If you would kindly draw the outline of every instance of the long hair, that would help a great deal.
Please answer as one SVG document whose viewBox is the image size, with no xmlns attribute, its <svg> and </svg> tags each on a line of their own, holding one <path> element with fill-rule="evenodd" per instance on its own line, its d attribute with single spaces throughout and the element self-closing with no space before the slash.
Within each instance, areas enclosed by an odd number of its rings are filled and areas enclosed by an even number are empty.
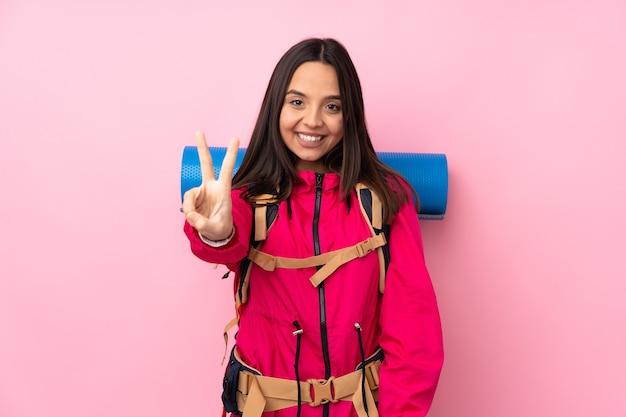
<svg viewBox="0 0 626 417">
<path fill-rule="evenodd" d="M 233 179 L 233 188 L 248 187 L 244 195 L 248 199 L 256 195 L 278 191 L 277 200 L 282 201 L 288 198 L 292 191 L 295 182 L 299 180 L 295 166 L 297 158 L 285 145 L 280 133 L 279 120 L 288 86 L 296 69 L 305 62 L 318 62 L 332 66 L 336 70 L 342 104 L 344 136 L 342 141 L 325 155 L 323 162 L 328 171 L 339 173 L 343 197 L 346 202 L 357 183 L 364 183 L 378 195 L 382 203 L 385 222 L 390 222 L 392 216 L 399 211 L 399 207 L 409 199 L 406 189 L 410 190 L 417 208 L 418 200 L 414 189 L 401 175 L 380 161 L 375 152 L 366 125 L 362 89 L 355 67 L 345 47 L 334 39 L 313 38 L 304 40 L 291 47 L 279 60 L 270 79 L 248 147 L 239 169 Z"/>
</svg>

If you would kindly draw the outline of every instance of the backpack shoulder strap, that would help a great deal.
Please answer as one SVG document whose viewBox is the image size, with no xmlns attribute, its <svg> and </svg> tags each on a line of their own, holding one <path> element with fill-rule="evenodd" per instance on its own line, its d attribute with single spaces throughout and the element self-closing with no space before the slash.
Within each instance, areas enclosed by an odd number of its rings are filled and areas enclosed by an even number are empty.
<svg viewBox="0 0 626 417">
<path fill-rule="evenodd" d="M 277 203 L 276 196 L 271 194 L 262 194 L 254 198 L 252 205 L 254 211 L 253 222 L 253 232 L 254 230 L 253 239 L 251 236 L 251 243 L 263 241 L 266 239 L 268 230 L 270 229 L 276 219 L 278 206 Z"/>
<path fill-rule="evenodd" d="M 383 223 L 382 205 L 378 196 L 370 188 L 360 182 L 356 187 L 356 191 L 361 210 L 364 217 L 367 221 L 373 236 L 384 234 L 387 243 L 377 249 L 379 260 L 380 275 L 379 284 L 379 291 L 384 294 L 386 272 L 389 266 L 390 259 L 389 248 L 389 225 Z"/>
<path fill-rule="evenodd" d="M 256 249 L 260 249 L 267 236 L 269 230 L 276 220 L 278 213 L 278 206 L 275 195 L 270 194 L 264 194 L 254 198 L 252 204 L 253 212 L 253 219 L 252 232 L 250 238 L 250 247 Z M 237 285 L 236 300 L 236 305 L 238 310 L 240 305 L 247 302 L 249 282 L 250 266 L 250 259 L 247 257 L 242 260 L 240 265 L 239 278 Z"/>
</svg>

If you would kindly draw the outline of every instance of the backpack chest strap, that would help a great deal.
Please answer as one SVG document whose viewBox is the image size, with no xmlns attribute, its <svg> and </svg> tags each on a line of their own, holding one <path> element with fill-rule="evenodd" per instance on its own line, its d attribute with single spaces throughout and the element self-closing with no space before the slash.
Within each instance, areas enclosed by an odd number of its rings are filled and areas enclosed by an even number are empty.
<svg viewBox="0 0 626 417">
<path fill-rule="evenodd" d="M 379 248 L 386 244 L 386 240 L 384 234 L 380 234 L 364 240 L 352 246 L 329 252 L 320 255 L 304 258 L 299 258 L 277 257 L 250 247 L 248 254 L 248 258 L 257 265 L 266 271 L 272 271 L 277 268 L 294 269 L 322 266 L 310 279 L 313 286 L 317 287 L 327 278 L 342 265 L 357 258 L 362 257 Z"/>
</svg>

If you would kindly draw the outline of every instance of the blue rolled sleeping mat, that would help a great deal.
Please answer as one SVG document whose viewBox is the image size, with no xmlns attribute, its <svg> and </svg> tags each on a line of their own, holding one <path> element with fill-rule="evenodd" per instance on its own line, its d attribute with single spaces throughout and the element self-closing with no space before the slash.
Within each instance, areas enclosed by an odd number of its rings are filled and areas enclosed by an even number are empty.
<svg viewBox="0 0 626 417">
<path fill-rule="evenodd" d="M 448 173 L 446 154 L 420 153 L 379 152 L 377 154 L 381 161 L 402 174 L 415 189 L 418 195 L 420 204 L 419 218 L 423 220 L 443 220 L 446 211 L 448 191 Z M 185 191 L 200 185 L 202 181 L 200 164 L 196 146 L 186 146 L 183 152 L 181 172 L 181 202 Z M 209 147 L 215 171 L 215 176 L 219 176 L 221 165 L 226 153 L 226 147 Z M 236 159 L 235 172 L 239 168 L 246 149 L 240 148 Z"/>
</svg>

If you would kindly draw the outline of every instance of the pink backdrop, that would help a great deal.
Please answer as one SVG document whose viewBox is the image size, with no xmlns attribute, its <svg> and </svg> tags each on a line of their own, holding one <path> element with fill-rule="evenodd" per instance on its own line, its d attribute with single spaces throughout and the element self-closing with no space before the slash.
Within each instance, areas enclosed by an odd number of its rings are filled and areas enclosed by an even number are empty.
<svg viewBox="0 0 626 417">
<path fill-rule="evenodd" d="M 622 1 L 544 1 L 436 0 L 396 2 L 331 1 L 303 2 L 112 1 L 106 2 L 7 0 L 0 2 L 0 254 L 0 417 L 213 416 L 220 414 L 222 326 L 231 316 L 231 282 L 192 256 L 182 230 L 179 195 L 181 148 L 192 143 L 194 130 L 205 129 L 213 145 L 225 145 L 232 135 L 241 136 L 245 145 L 272 67 L 287 47 L 307 36 L 337 36 L 350 50 L 363 82 L 369 125 L 379 151 L 446 152 L 450 166 L 449 209 L 445 221 L 422 223 L 427 259 L 440 302 L 447 358 L 431 417 L 624 416 L 626 363 L 624 282 L 625 188 L 626 4 Z"/>
</svg>

